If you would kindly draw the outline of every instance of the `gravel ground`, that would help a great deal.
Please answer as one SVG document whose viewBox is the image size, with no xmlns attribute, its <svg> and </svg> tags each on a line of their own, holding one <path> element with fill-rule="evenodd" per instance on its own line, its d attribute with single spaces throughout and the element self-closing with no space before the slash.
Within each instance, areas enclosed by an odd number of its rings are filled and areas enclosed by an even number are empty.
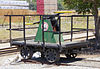
<svg viewBox="0 0 100 69">
<path fill-rule="evenodd" d="M 15 65 L 11 66 L 13 65 L 3 66 L 1 66 L 0 69 L 99 69 L 97 68 L 84 67 L 74 66 L 50 66 L 38 64 L 39 65 L 35 64 L 23 64 L 19 65 L 13 66 Z"/>
<path fill-rule="evenodd" d="M 72 60 L 71 60 L 64 58 L 64 55 L 62 59 L 61 57 L 61 61 L 60 59 L 61 63 L 63 63 L 66 65 L 58 65 L 60 66 L 55 65 L 51 64 L 53 65 L 41 64 L 43 63 L 38 64 L 34 63 L 30 63 L 18 62 L 21 61 L 21 55 L 20 57 L 18 52 L 14 52 L 16 53 L 6 55 L 4 56 L 0 56 L 0 60 L 1 58 L 0 63 L 0 69 L 100 69 L 100 55 L 78 55 L 76 59 Z M 5 45 L 8 46 L 10 45 L 7 43 L 8 44 L 4 44 L 0 45 L 1 46 Z"/>
<path fill-rule="evenodd" d="M 51 64 L 53 65 L 50 65 L 44 64 L 40 63 L 42 64 L 28 63 L 30 62 L 26 63 L 22 62 L 17 62 L 21 60 L 19 59 L 16 60 L 18 61 L 15 61 L 17 56 L 19 56 L 19 53 L 16 53 L 16 54 L 5 56 L 0 57 L 0 59 L 2 59 L 0 62 L 0 69 L 99 69 L 100 67 L 100 61 L 99 63 L 100 59 L 100 56 L 98 55 L 78 55 L 78 57 L 74 60 L 76 61 L 67 60 L 69 59 L 64 59 L 65 60 L 62 62 L 61 60 L 62 64 L 64 62 L 64 64 L 68 64 L 66 65 L 59 65 L 59 66 Z M 64 58 L 60 58 L 62 59 Z M 85 57 L 82 57 L 83 56 Z M 94 61 L 91 61 L 92 60 Z"/>
</svg>

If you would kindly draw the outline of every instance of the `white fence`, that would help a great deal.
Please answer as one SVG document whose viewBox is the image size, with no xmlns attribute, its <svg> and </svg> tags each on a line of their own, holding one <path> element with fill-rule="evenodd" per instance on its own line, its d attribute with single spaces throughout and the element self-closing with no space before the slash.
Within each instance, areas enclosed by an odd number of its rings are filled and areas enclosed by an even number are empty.
<svg viewBox="0 0 100 69">
<path fill-rule="evenodd" d="M 0 1 L 0 9 L 29 9 L 29 3 L 26 1 Z"/>
<path fill-rule="evenodd" d="M 29 6 L 29 3 L 26 1 L 0 1 L 0 5 L 16 5 L 25 6 Z"/>
<path fill-rule="evenodd" d="M 29 7 L 25 7 L 19 6 L 0 6 L 0 9 L 29 9 Z"/>
</svg>

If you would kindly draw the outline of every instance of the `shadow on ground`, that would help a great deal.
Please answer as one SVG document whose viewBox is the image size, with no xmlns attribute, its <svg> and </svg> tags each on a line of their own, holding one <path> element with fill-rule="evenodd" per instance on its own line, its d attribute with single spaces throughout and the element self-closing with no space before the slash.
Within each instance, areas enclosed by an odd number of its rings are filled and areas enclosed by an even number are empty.
<svg viewBox="0 0 100 69">
<path fill-rule="evenodd" d="M 86 58 L 73 58 L 69 59 L 67 58 L 61 57 L 59 61 L 55 63 L 48 63 L 45 59 L 41 58 L 35 58 L 24 60 L 23 58 L 22 62 L 28 63 L 26 62 L 31 63 L 41 64 L 39 63 L 44 64 L 53 65 L 51 64 L 60 65 L 64 64 L 69 65 L 66 63 L 73 63 L 71 62 L 81 61 L 85 59 Z"/>
</svg>

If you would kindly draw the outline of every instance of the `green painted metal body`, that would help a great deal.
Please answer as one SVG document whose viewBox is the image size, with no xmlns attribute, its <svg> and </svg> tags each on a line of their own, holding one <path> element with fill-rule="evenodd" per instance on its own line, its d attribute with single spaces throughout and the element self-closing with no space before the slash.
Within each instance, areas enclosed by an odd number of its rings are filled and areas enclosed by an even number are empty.
<svg viewBox="0 0 100 69">
<path fill-rule="evenodd" d="M 57 34 L 53 32 L 44 32 L 44 41 L 48 43 L 58 43 L 59 41 L 59 34 Z M 42 38 L 42 21 L 41 19 L 39 26 L 36 36 L 34 41 L 37 42 L 42 42 L 43 41 Z M 45 20 L 44 21 L 44 31 L 53 31 L 52 25 L 49 19 Z M 62 35 L 61 36 L 61 42 L 63 42 L 64 41 Z"/>
</svg>

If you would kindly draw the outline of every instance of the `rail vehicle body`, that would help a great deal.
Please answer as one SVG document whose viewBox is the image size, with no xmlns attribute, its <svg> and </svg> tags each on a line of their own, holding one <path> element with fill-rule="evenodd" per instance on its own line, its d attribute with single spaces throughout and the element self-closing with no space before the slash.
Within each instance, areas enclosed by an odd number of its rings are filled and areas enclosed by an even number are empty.
<svg viewBox="0 0 100 69">
<path fill-rule="evenodd" d="M 45 58 L 48 62 L 52 63 L 58 61 L 59 61 L 60 57 L 60 54 L 66 54 L 64 55 L 68 58 L 75 58 L 77 56 L 77 52 L 74 51 L 78 50 L 82 50 L 80 49 L 85 48 L 92 43 L 93 43 L 92 40 L 96 39 L 94 38 L 90 39 L 88 38 L 89 34 L 89 29 L 90 31 L 88 24 L 89 26 L 89 17 L 94 17 L 91 15 L 77 15 L 65 16 L 61 16 L 58 14 L 56 15 L 6 15 L 4 16 L 9 16 L 9 21 L 10 37 L 10 42 L 11 46 L 16 46 L 20 49 L 20 53 L 23 58 L 26 59 L 31 59 L 33 54 L 38 51 L 39 52 L 41 53 L 41 57 Z M 39 25 L 36 36 L 35 35 L 35 39 L 33 39 L 33 37 L 29 40 L 26 39 L 26 33 L 25 35 L 26 30 L 25 19 L 26 16 L 36 16 L 40 17 L 40 21 L 36 23 L 40 24 Z M 17 17 L 23 17 L 23 40 L 21 41 L 12 39 L 12 33 L 11 33 L 13 29 L 12 30 L 12 26 L 11 19 L 16 16 Z M 86 17 L 87 19 L 87 25 L 86 29 L 78 29 L 77 27 L 78 31 L 76 31 L 72 30 L 76 28 L 73 28 L 73 22 L 74 24 L 73 19 L 75 17 Z M 70 17 L 71 19 L 71 23 L 70 21 L 71 26 L 69 27 L 71 27 L 71 31 L 63 32 L 61 30 L 61 18 L 63 18 L 64 17 Z M 86 31 L 86 40 L 74 41 L 73 40 L 73 33 L 75 32 L 79 32 L 79 30 L 82 31 Z M 63 34 L 67 34 L 68 32 L 71 36 L 70 40 L 69 42 L 65 42 L 65 40 L 63 38 Z"/>
</svg>

